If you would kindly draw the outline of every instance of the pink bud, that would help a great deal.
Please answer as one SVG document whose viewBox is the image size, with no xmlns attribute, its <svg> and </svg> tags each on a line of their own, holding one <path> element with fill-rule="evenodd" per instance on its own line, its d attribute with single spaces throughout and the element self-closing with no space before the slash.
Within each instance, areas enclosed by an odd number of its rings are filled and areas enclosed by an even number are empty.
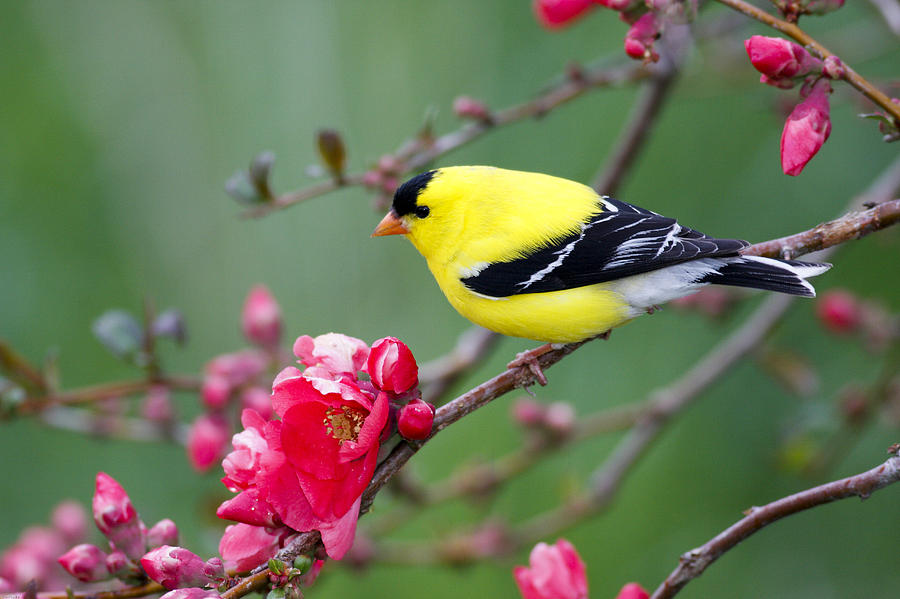
<svg viewBox="0 0 900 599">
<path fill-rule="evenodd" d="M 162 595 L 159 599 L 220 599 L 220 594 L 214 590 L 207 590 L 195 587 L 189 587 L 187 588 L 180 588 L 172 590 Z"/>
<path fill-rule="evenodd" d="M 204 405 L 211 409 L 222 409 L 227 403 L 230 397 L 232 387 L 228 380 L 224 377 L 217 375 L 208 375 L 204 377 L 201 389 L 201 397 Z"/>
<path fill-rule="evenodd" d="M 128 558 L 124 553 L 119 550 L 114 550 L 107 556 L 105 564 L 106 568 L 110 575 L 121 580 L 131 582 L 142 580 L 144 579 L 144 573 L 137 563 Z"/>
<path fill-rule="evenodd" d="M 585 566 L 572 545 L 564 539 L 559 539 L 555 545 L 550 546 L 545 543 L 538 543 L 531 552 L 529 559 L 529 567 L 517 566 L 513 571 L 516 582 L 524 599 L 587 599 L 587 583 Z"/>
<path fill-rule="evenodd" d="M 491 121 L 491 115 L 486 105 L 481 101 L 468 96 L 458 96 L 453 103 L 453 111 L 458 117 L 489 122 Z"/>
<path fill-rule="evenodd" d="M 544 422 L 547 427 L 554 432 L 562 435 L 571 432 L 575 423 L 575 411 L 572 405 L 566 402 L 558 401 L 550 404 L 547 408 L 544 417 Z"/>
<path fill-rule="evenodd" d="M 152 549 L 164 545 L 177 545 L 178 541 L 178 529 L 176 524 L 170 519 L 163 519 L 158 522 L 149 529 L 147 533 L 147 547 Z"/>
<path fill-rule="evenodd" d="M 73 543 L 84 538 L 87 530 L 87 515 L 85 509 L 80 503 L 73 501 L 63 501 L 54 508 L 51 518 L 52 523 L 55 529 L 60 532 L 67 542 Z"/>
<path fill-rule="evenodd" d="M 282 322 L 281 309 L 267 287 L 261 284 L 253 287 L 247 297 L 242 314 L 242 327 L 245 337 L 253 343 L 263 347 L 274 347 L 279 343 L 282 331 Z"/>
<path fill-rule="evenodd" d="M 141 404 L 141 413 L 144 418 L 152 422 L 170 422 L 174 416 L 174 412 L 169 391 L 166 387 L 160 385 L 151 387 Z"/>
<path fill-rule="evenodd" d="M 790 87 L 794 83 L 789 79 L 807 74 L 821 62 L 814 58 L 801 46 L 793 42 L 780 38 L 755 35 L 744 41 L 744 45 L 752 65 L 762 74 L 761 81 L 768 84 L 780 87 Z"/>
<path fill-rule="evenodd" d="M 242 408 L 254 410 L 258 413 L 265 419 L 271 417 L 272 413 L 271 392 L 263 388 L 254 386 L 242 390 L 240 398 Z"/>
<path fill-rule="evenodd" d="M 58 561 L 67 572 L 82 582 L 93 582 L 107 579 L 109 575 L 105 564 L 107 556 L 102 550 L 92 544 L 80 544 L 75 546 L 58 558 Z"/>
<path fill-rule="evenodd" d="M 853 332 L 860 325 L 862 318 L 862 311 L 860 303 L 854 294 L 840 289 L 827 292 L 817 303 L 817 315 L 821 323 L 833 332 L 841 334 Z"/>
<path fill-rule="evenodd" d="M 832 55 L 825 58 L 823 70 L 824 75 L 832 79 L 842 79 L 845 75 L 845 70 L 841 59 L 836 56 Z"/>
<path fill-rule="evenodd" d="M 512 407 L 512 416 L 514 420 L 521 425 L 526 426 L 534 426 L 540 424 L 544 421 L 545 411 L 545 407 L 537 401 L 528 398 L 524 398 L 515 401 Z"/>
<path fill-rule="evenodd" d="M 226 419 L 218 414 L 205 414 L 198 417 L 191 426 L 188 434 L 187 449 L 192 466 L 199 471 L 205 471 L 212 467 L 223 455 L 231 437 L 231 430 Z"/>
<path fill-rule="evenodd" d="M 591 8 L 592 0 L 534 0 L 533 5 L 534 12 L 539 21 L 545 28 L 552 29 L 557 29 L 565 26 L 580 17 Z"/>
<path fill-rule="evenodd" d="M 268 358 L 264 352 L 254 349 L 250 349 L 217 356 L 208 362 L 205 368 L 205 375 L 223 377 L 233 389 L 247 383 L 265 372 L 268 364 Z"/>
<path fill-rule="evenodd" d="M 399 432 L 404 438 L 412 440 L 422 440 L 427 438 L 431 433 L 434 416 L 434 408 L 429 404 L 421 400 L 416 399 L 409 403 L 400 410 L 398 425 Z"/>
<path fill-rule="evenodd" d="M 784 173 L 793 176 L 799 175 L 809 161 L 819 150 L 830 135 L 831 127 L 829 115 L 830 109 L 828 99 L 831 87 L 827 80 L 821 79 L 812 86 L 807 98 L 795 107 L 786 121 L 781 140 L 781 160 Z"/>
<path fill-rule="evenodd" d="M 369 354 L 365 370 L 369 375 L 376 387 L 382 390 L 398 393 L 402 393 L 417 385 L 418 381 L 418 368 L 412 353 L 404 343 L 393 337 L 387 337 L 378 340 L 373 344 Z"/>
<path fill-rule="evenodd" d="M 645 590 L 637 583 L 632 582 L 625 585 L 620 591 L 616 598 L 617 599 L 649 599 L 649 593 Z"/>
<path fill-rule="evenodd" d="M 137 559 L 143 554 L 145 547 L 141 522 L 127 494 L 117 481 L 103 472 L 99 472 L 96 477 L 96 486 L 92 504 L 94 520 L 98 528 L 116 548 L 121 550 L 130 558 Z"/>
<path fill-rule="evenodd" d="M 659 25 L 655 13 L 649 12 L 643 15 L 634 23 L 626 34 L 624 46 L 626 54 L 632 58 L 639 59 L 649 62 L 654 62 L 658 60 L 659 56 L 653 48 L 653 44 L 658 37 L 660 32 Z"/>
<path fill-rule="evenodd" d="M 205 573 L 208 565 L 198 556 L 185 548 L 164 545 L 146 553 L 140 562 L 148 577 L 170 590 L 175 588 L 204 586 L 213 581 Z"/>
<path fill-rule="evenodd" d="M 203 568 L 203 575 L 213 582 L 218 582 L 226 578 L 223 560 L 217 557 L 213 557 L 206 561 Z"/>
</svg>

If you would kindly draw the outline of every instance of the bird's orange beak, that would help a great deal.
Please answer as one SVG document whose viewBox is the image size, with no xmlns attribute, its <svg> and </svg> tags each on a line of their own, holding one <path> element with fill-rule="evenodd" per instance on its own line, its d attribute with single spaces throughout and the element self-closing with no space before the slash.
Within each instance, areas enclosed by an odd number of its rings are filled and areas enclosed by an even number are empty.
<svg viewBox="0 0 900 599">
<path fill-rule="evenodd" d="M 409 230 L 392 209 L 386 215 L 377 226 L 371 235 L 372 237 L 399 234 L 408 234 Z"/>
</svg>

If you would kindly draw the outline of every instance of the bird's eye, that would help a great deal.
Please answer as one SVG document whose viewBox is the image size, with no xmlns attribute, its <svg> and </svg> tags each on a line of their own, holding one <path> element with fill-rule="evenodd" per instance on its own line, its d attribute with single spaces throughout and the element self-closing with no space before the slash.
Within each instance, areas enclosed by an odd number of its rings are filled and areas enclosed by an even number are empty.
<svg viewBox="0 0 900 599">
<path fill-rule="evenodd" d="M 416 207 L 414 212 L 418 218 L 423 219 L 427 217 L 430 213 L 429 207 L 425 205 L 421 205 Z"/>
</svg>

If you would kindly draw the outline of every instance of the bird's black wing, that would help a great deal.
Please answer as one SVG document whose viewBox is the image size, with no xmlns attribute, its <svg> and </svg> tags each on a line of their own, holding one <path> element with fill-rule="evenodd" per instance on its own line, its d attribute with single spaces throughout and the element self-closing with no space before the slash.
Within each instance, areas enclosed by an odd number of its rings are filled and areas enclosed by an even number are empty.
<svg viewBox="0 0 900 599">
<path fill-rule="evenodd" d="M 674 220 L 621 201 L 605 198 L 601 200 L 604 210 L 582 225 L 581 231 L 542 247 L 523 257 L 504 262 L 491 263 L 474 275 L 460 279 L 471 291 L 490 297 L 504 297 L 520 294 L 556 291 L 604 282 L 654 270 L 677 263 L 702 257 L 734 255 L 749 243 L 741 240 L 712 238 L 692 229 L 680 225 Z"/>
</svg>

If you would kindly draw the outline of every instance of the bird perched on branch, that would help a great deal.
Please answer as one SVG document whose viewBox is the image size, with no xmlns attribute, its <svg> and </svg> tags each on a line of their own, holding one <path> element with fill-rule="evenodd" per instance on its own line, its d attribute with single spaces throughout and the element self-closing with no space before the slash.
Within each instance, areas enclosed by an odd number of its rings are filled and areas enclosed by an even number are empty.
<svg viewBox="0 0 900 599">
<path fill-rule="evenodd" d="M 481 166 L 459 166 L 430 170 L 409 179 L 396 190 L 391 209 L 371 235 L 405 234 L 423 256 L 443 293 L 460 314 L 477 324 L 503 334 L 556 344 L 580 341 L 603 334 L 668 301 L 692 293 L 709 284 L 741 286 L 811 297 L 816 293 L 806 279 L 826 271 L 831 265 L 740 255 L 740 250 L 750 244 L 743 240 L 714 238 L 678 224 L 674 219 L 596 193 L 591 187 L 553 176 Z M 538 354 L 520 355 L 519 362 L 533 365 Z M 533 352 L 547 352 L 548 345 Z"/>
</svg>

